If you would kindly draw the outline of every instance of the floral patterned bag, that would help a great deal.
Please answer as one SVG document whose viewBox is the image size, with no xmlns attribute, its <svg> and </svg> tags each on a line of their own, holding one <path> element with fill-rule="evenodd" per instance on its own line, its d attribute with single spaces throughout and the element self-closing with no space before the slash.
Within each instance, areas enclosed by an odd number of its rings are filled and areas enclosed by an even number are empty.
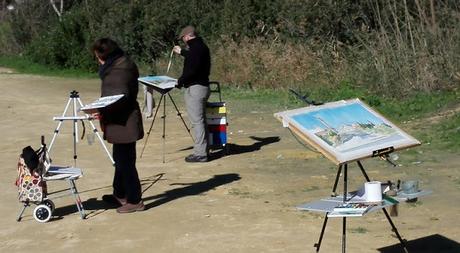
<svg viewBox="0 0 460 253">
<path fill-rule="evenodd" d="M 45 156 L 47 156 L 46 151 L 40 150 L 38 151 L 39 159 L 39 165 L 36 169 L 31 171 L 27 166 L 21 154 L 19 157 L 17 171 L 18 169 L 18 176 L 15 183 L 18 188 L 18 197 L 19 201 L 24 202 L 42 202 L 47 194 L 47 190 L 46 183 L 43 179 L 41 173 L 45 172 L 47 168 L 47 164 L 50 160 Z"/>
</svg>

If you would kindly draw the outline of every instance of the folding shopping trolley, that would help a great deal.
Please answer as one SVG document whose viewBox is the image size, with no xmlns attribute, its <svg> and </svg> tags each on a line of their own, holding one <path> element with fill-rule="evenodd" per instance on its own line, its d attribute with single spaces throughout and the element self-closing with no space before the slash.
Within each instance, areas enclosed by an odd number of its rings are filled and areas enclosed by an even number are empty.
<svg viewBox="0 0 460 253">
<path fill-rule="evenodd" d="M 221 89 L 220 88 L 220 83 L 215 81 L 209 82 L 211 94 L 216 93 L 219 98 L 219 102 L 208 102 L 206 106 L 206 119 L 208 127 L 208 134 L 209 148 L 213 150 L 222 149 L 226 152 L 227 150 L 227 125 L 228 127 L 227 116 L 226 103 L 222 101 Z"/>
<path fill-rule="evenodd" d="M 47 187 L 47 182 L 59 180 L 63 180 L 68 181 L 70 193 L 64 195 L 73 195 L 78 210 L 82 219 L 86 216 L 76 186 L 75 181 L 82 176 L 82 170 L 78 168 L 57 166 L 51 166 L 51 160 L 46 146 L 44 142 L 44 138 L 42 135 L 40 149 L 34 152 L 30 147 L 25 148 L 19 158 L 18 165 L 18 176 L 16 180 L 16 185 L 18 188 L 18 200 L 24 204 L 16 220 L 20 221 L 25 210 L 31 203 L 37 205 L 33 212 L 33 217 L 39 222 L 46 222 L 50 219 L 55 208 L 54 204 L 48 196 Z M 33 151 L 26 154 L 27 148 Z"/>
</svg>

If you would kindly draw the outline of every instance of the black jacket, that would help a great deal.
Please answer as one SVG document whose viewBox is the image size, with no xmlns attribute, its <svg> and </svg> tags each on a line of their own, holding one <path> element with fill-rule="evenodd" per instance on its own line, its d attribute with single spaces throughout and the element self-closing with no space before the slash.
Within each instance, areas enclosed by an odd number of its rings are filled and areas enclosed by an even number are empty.
<svg viewBox="0 0 460 253">
<path fill-rule="evenodd" d="M 178 80 L 178 86 L 187 88 L 192 85 L 197 84 L 208 86 L 211 63 L 210 52 L 207 46 L 200 37 L 195 37 L 197 38 L 192 39 L 187 42 L 189 48 L 181 50 L 181 55 L 184 56 L 184 63 L 183 72 L 181 76 Z"/>
</svg>

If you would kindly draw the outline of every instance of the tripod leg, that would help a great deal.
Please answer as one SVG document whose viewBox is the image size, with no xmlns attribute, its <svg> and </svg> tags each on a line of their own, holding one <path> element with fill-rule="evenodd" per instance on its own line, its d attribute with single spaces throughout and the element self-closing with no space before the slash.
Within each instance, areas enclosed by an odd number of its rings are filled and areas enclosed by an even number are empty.
<svg viewBox="0 0 460 253">
<path fill-rule="evenodd" d="M 179 116 L 188 133 L 192 139 L 193 141 L 193 135 L 192 137 L 190 129 L 187 125 L 182 116 L 182 115 L 179 110 L 176 104 L 170 94 L 168 92 L 168 95 L 170 99 L 174 106 L 178 116 Z"/>
<path fill-rule="evenodd" d="M 370 182 L 370 179 L 365 171 L 363 166 L 359 160 L 358 159 L 357 163 L 366 180 L 368 182 Z"/>
<path fill-rule="evenodd" d="M 405 242 L 402 238 L 393 222 L 392 221 L 386 209 L 384 208 L 382 209 L 386 217 L 392 228 L 392 231 L 395 232 L 395 233 L 403 248 L 406 253 L 408 252 Z M 367 182 L 370 182 L 370 179 L 365 171 L 363 166 L 359 160 L 358 159 L 357 163 Z"/>
<path fill-rule="evenodd" d="M 316 247 L 316 252 L 319 252 L 321 244 L 324 234 L 328 219 L 327 213 L 326 212 L 325 218 L 323 224 L 318 242 L 314 244 L 314 247 Z M 340 178 L 340 174 L 342 169 L 342 165 L 339 165 L 337 173 L 331 195 L 334 197 L 337 195 L 336 192 L 337 187 L 339 178 Z"/>
<path fill-rule="evenodd" d="M 396 235 L 401 244 L 401 245 L 406 253 L 408 252 L 405 242 L 402 238 L 393 222 L 388 213 L 386 209 L 384 208 L 382 209 L 386 217 L 392 228 L 392 230 Z"/>
<path fill-rule="evenodd" d="M 149 129 L 147 133 L 147 135 L 144 142 L 144 145 L 141 152 L 140 157 L 141 159 L 143 154 L 149 137 L 154 123 L 158 112 L 161 104 L 164 97 L 164 94 L 162 94 L 160 98 L 158 103 L 158 107 L 156 108 L 155 113 L 153 117 L 152 122 Z"/>
<path fill-rule="evenodd" d="M 347 188 L 347 173 L 348 165 L 346 162 L 344 165 L 344 174 L 343 178 L 344 182 L 343 188 L 344 186 L 343 195 L 343 203 L 347 202 L 346 201 L 347 195 L 348 195 Z"/>
<path fill-rule="evenodd" d="M 345 253 L 346 251 L 346 222 L 347 218 L 345 217 L 343 217 L 342 232 L 342 253 Z"/>
<path fill-rule="evenodd" d="M 342 253 L 345 253 L 346 251 L 346 217 L 343 217 L 342 226 Z M 346 202 L 347 194 L 347 173 L 348 165 L 346 162 L 344 165 L 344 178 L 343 176 L 344 183 L 343 202 L 344 203 Z"/>
<path fill-rule="evenodd" d="M 166 125 L 166 97 L 163 102 L 163 114 L 162 118 L 163 120 L 163 124 L 162 141 L 163 139 L 162 148 L 163 148 L 162 155 L 163 163 L 165 163 L 165 141 L 166 135 L 165 131 Z M 169 96 L 169 93 L 168 94 Z"/>
<path fill-rule="evenodd" d="M 314 247 L 316 247 L 316 252 L 319 252 L 321 244 L 324 234 L 328 219 L 327 213 L 326 213 L 323 223 L 323 225 L 321 231 L 320 236 L 317 243 L 314 244 Z"/>
<path fill-rule="evenodd" d="M 60 120 L 57 127 L 54 131 L 54 134 L 52 139 L 48 147 L 48 152 L 51 152 L 53 145 L 58 133 L 59 133 L 60 128 L 63 122 L 63 120 Z M 62 118 L 63 117 L 65 116 L 68 109 L 72 101 L 72 98 L 69 98 L 69 99 L 62 114 Z"/>
<path fill-rule="evenodd" d="M 114 160 L 110 152 L 104 142 L 104 141 L 96 127 L 92 121 L 93 120 L 89 120 L 89 122 L 93 130 L 93 131 L 96 135 L 97 136 L 100 143 L 104 149 L 110 160 L 112 164 L 112 165 L 116 165 L 115 164 Z M 78 98 L 78 101 L 81 107 L 83 107 L 83 103 L 82 103 L 80 98 Z M 85 115 L 89 116 L 88 114 Z"/>
<path fill-rule="evenodd" d="M 75 147 L 77 142 L 78 144 L 78 120 L 75 119 L 74 122 L 74 130 L 73 134 L 74 140 L 74 145 Z M 76 117 L 77 115 L 77 102 L 76 98 L 73 98 L 73 116 Z"/>
<path fill-rule="evenodd" d="M 77 165 L 77 152 L 78 134 L 78 120 L 74 119 L 73 122 L 73 145 L 74 157 L 73 155 L 74 163 L 75 168 Z M 73 101 L 73 116 L 76 117 L 77 115 L 77 98 L 79 97 L 73 97 L 71 98 Z"/>
<path fill-rule="evenodd" d="M 331 196 L 335 197 L 336 195 L 337 197 L 336 188 L 337 190 L 338 181 L 340 177 L 340 174 L 342 169 L 342 165 L 339 165 L 339 166 L 335 180 L 334 185 L 333 187 Z"/>
</svg>

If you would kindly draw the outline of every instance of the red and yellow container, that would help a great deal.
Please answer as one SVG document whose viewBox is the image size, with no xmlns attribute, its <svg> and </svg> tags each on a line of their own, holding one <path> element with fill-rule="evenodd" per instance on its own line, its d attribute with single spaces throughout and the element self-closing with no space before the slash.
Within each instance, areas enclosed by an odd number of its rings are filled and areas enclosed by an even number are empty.
<svg viewBox="0 0 460 253">
<path fill-rule="evenodd" d="M 206 119 L 208 127 L 208 135 L 209 147 L 212 149 L 220 148 L 224 148 L 227 143 L 227 117 L 226 102 L 208 102 L 206 108 Z"/>
</svg>

